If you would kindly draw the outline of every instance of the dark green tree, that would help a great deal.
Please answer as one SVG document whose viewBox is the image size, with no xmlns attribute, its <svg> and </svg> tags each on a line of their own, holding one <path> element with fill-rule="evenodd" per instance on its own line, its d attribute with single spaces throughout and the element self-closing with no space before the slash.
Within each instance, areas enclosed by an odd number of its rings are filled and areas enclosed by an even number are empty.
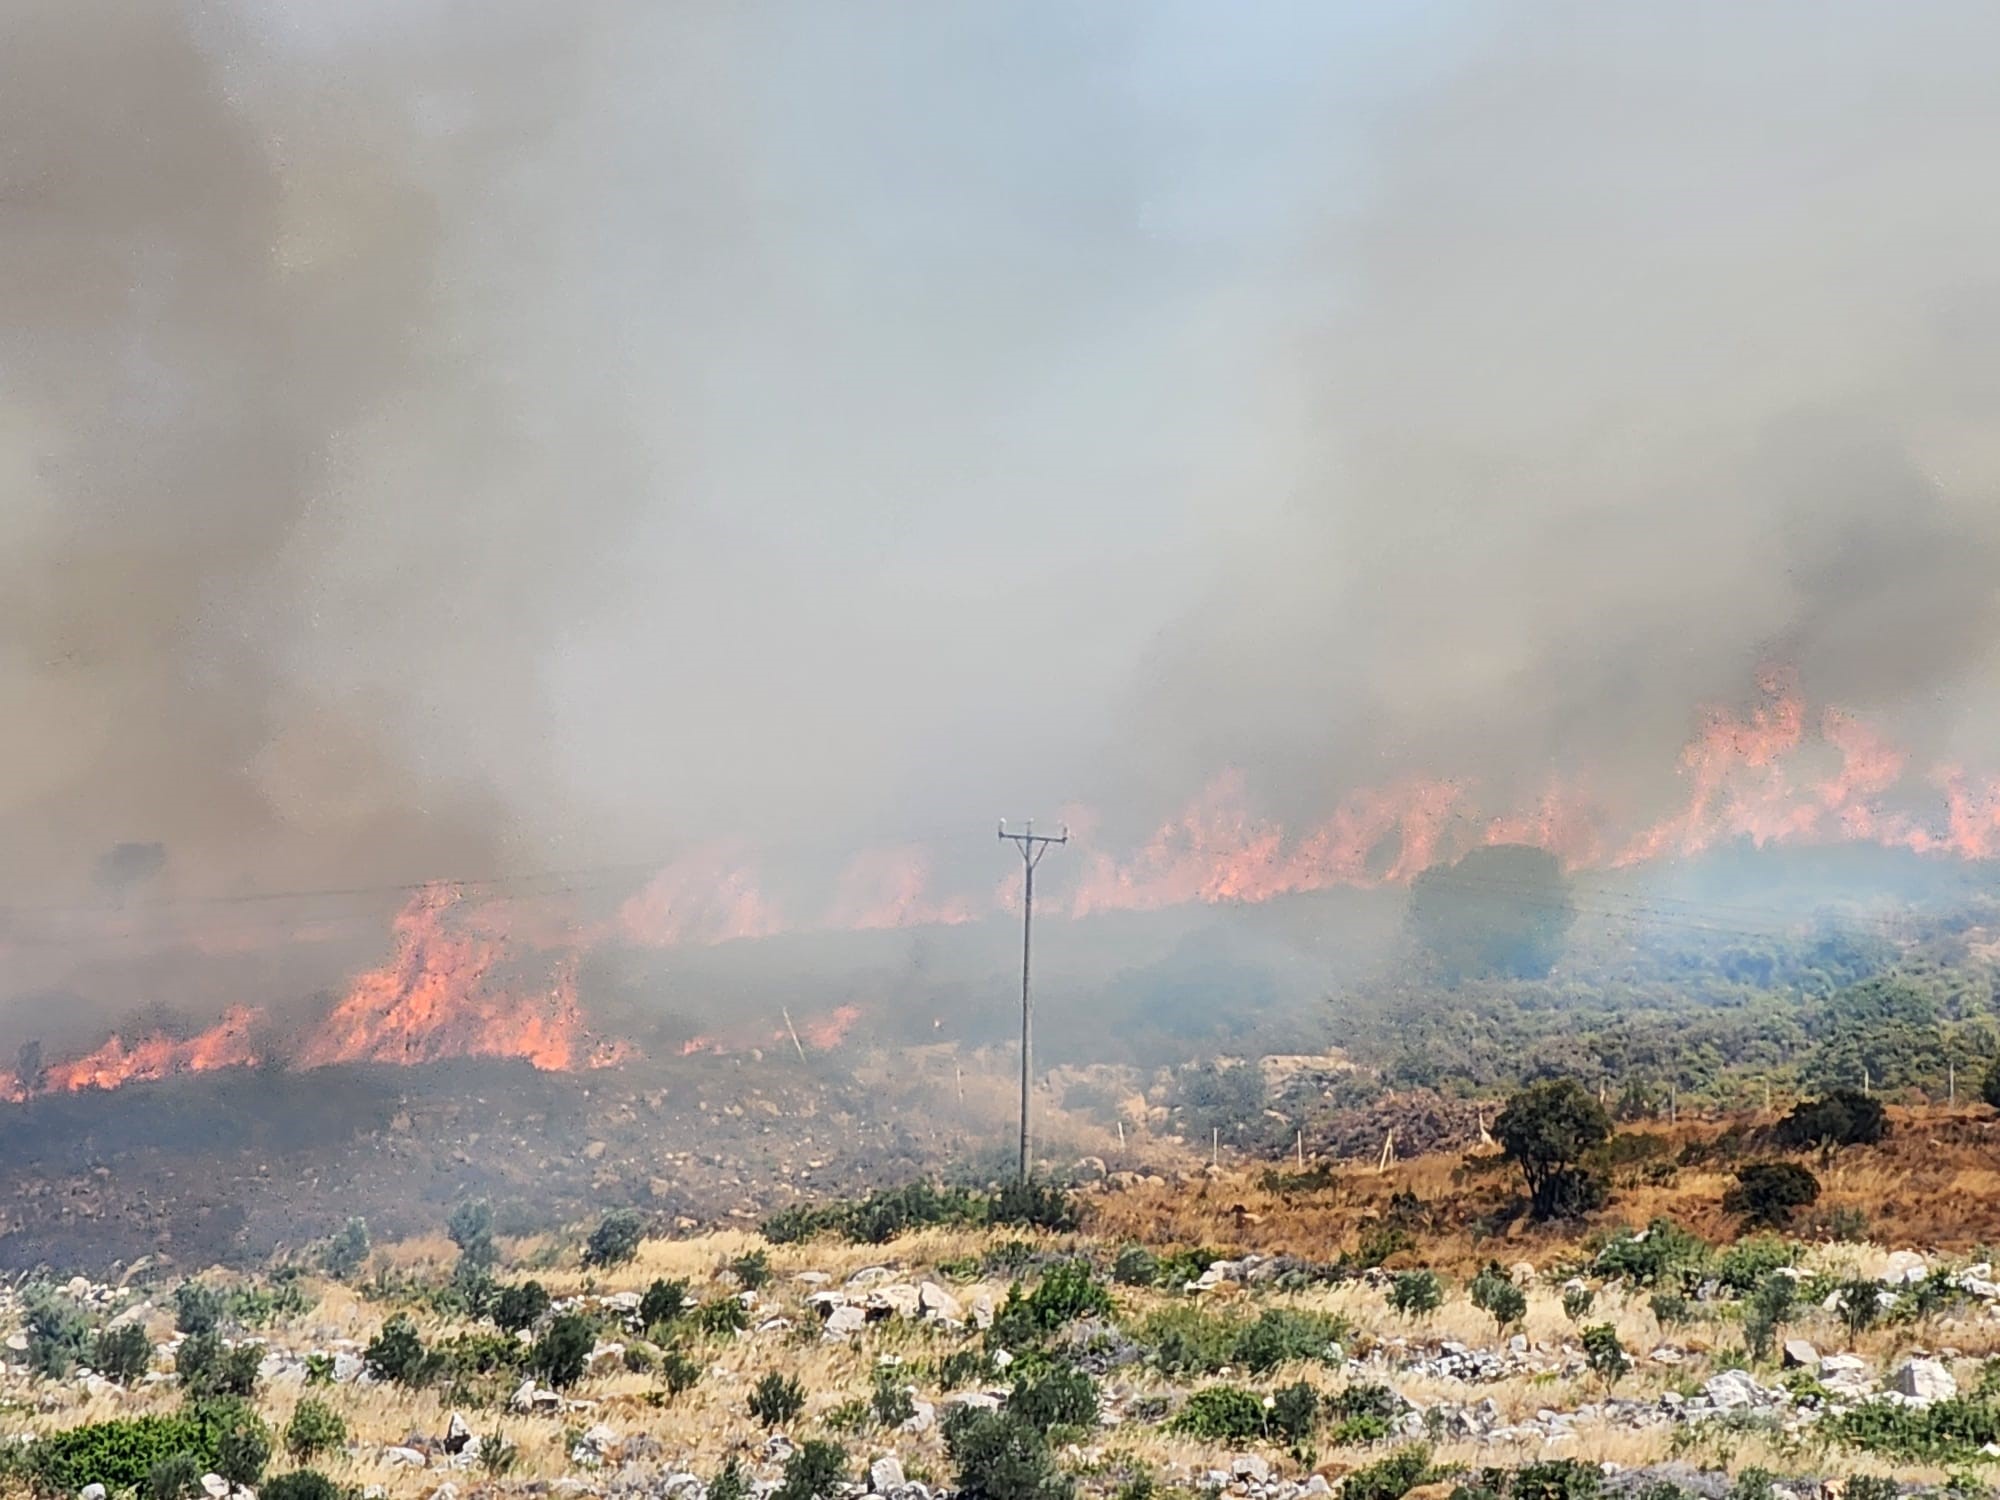
<svg viewBox="0 0 2000 1500">
<path fill-rule="evenodd" d="M 1533 1216 L 1544 1219 L 1586 1211 L 1601 1203 L 1602 1184 L 1584 1168 L 1585 1156 L 1610 1138 L 1611 1123 L 1603 1105 L 1572 1079 L 1556 1079 L 1537 1083 L 1512 1096 L 1496 1119 L 1492 1133 L 1506 1157 L 1520 1169 L 1529 1192 Z"/>
</svg>

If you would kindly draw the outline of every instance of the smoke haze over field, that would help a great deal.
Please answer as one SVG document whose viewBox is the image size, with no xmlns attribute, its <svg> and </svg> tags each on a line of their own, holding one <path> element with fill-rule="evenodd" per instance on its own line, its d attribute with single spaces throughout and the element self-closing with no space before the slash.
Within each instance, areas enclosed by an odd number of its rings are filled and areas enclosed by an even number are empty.
<svg viewBox="0 0 2000 1500">
<path fill-rule="evenodd" d="M 1808 695 L 1876 715 L 1930 757 L 1979 759 L 2000 707 L 1993 652 L 2000 559 L 2000 206 L 1982 189 L 2000 121 L 1988 65 L 2000 23 L 1975 6 L 1387 7 L 1363 21 L 1328 7 L 700 7 L 415 3 L 233 5 L 27 0 L 0 47 L 0 816 L 0 896 L 70 895 L 116 842 L 163 843 L 176 890 L 254 890 L 631 860 L 730 838 L 832 860 L 852 842 L 990 840 L 989 817 L 1097 806 L 1106 840 L 1139 837 L 1230 764 L 1271 810 L 1310 817 L 1357 783 L 1411 770 L 1533 790 L 1557 771 L 1640 803 L 1661 796 L 1701 703 L 1743 699 L 1762 664 L 1791 663 Z"/>
</svg>

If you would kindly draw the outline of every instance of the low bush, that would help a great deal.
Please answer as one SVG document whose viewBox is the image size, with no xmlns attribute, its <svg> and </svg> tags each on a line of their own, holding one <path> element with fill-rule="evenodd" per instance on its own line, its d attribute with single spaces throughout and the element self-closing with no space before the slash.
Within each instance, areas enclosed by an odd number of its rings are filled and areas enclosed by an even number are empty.
<svg viewBox="0 0 2000 1500">
<path fill-rule="evenodd" d="M 576 1384 L 585 1373 L 590 1353 L 596 1342 L 595 1332 L 589 1320 L 579 1314 L 569 1313 L 555 1317 L 529 1350 L 527 1368 L 557 1390 L 566 1389 Z"/>
<path fill-rule="evenodd" d="M 1771 1161 L 1753 1163 L 1737 1170 L 1736 1183 L 1725 1192 L 1722 1202 L 1725 1211 L 1743 1216 L 1749 1224 L 1773 1228 L 1781 1227 L 1790 1221 L 1796 1211 L 1817 1201 L 1821 1184 L 1811 1171 L 1796 1162 Z"/>
<path fill-rule="evenodd" d="M 423 1384 L 434 1372 L 434 1365 L 413 1321 L 407 1315 L 399 1314 L 387 1319 L 378 1333 L 364 1348 L 363 1359 L 367 1371 L 377 1380 L 406 1385 Z"/>
<path fill-rule="evenodd" d="M 1427 1316 L 1442 1306 L 1444 1291 L 1440 1277 L 1428 1270 L 1412 1270 L 1396 1274 L 1391 1284 L 1388 1301 L 1394 1310 L 1405 1317 Z"/>
<path fill-rule="evenodd" d="M 660 1278 L 652 1281 L 642 1296 L 638 1312 L 640 1327 L 649 1330 L 670 1325 L 682 1316 L 688 1306 L 688 1285 L 683 1281 Z"/>
<path fill-rule="evenodd" d="M 846 1451 L 835 1443 L 816 1439 L 808 1441 L 787 1459 L 780 1484 L 773 1494 L 773 1500 L 833 1500 L 845 1482 L 847 1459 Z"/>
<path fill-rule="evenodd" d="M 1350 1472 L 1342 1483 L 1341 1500 L 1399 1500 L 1411 1490 L 1431 1479 L 1431 1450 L 1422 1445 L 1397 1450 L 1384 1459 Z"/>
<path fill-rule="evenodd" d="M 768 1430 L 790 1424 L 802 1411 L 805 1404 L 805 1393 L 799 1380 L 773 1371 L 762 1376 L 753 1388 L 747 1404 L 750 1415 Z"/>
<path fill-rule="evenodd" d="M 944 1423 L 943 1434 L 947 1450 L 956 1471 L 961 1500 L 1073 1500 L 1075 1483 L 1058 1470 L 1044 1434 L 1006 1411 L 979 1411 L 962 1407 L 954 1409 Z"/>
<path fill-rule="evenodd" d="M 1170 1431 L 1210 1442 L 1242 1442 L 1262 1437 L 1266 1431 L 1266 1413 L 1262 1398 L 1256 1392 L 1231 1385 L 1215 1385 L 1195 1391 L 1168 1425 Z"/>
<path fill-rule="evenodd" d="M 614 1267 L 628 1263 L 636 1257 L 643 1237 L 644 1221 L 634 1209 L 622 1208 L 606 1213 L 586 1241 L 583 1257 L 584 1267 Z"/>
<path fill-rule="evenodd" d="M 1059 1365 L 1017 1379 L 1006 1406 L 1009 1412 L 1045 1434 L 1055 1427 L 1092 1427 L 1098 1421 L 1099 1399 L 1096 1385 L 1089 1375 L 1081 1371 Z"/>
<path fill-rule="evenodd" d="M 322 1454 L 341 1447 L 347 1442 L 348 1433 L 344 1419 L 328 1405 L 314 1398 L 305 1398 L 299 1402 L 283 1432 L 284 1447 L 296 1463 L 306 1463 Z"/>
<path fill-rule="evenodd" d="M 101 1483 L 112 1492 L 137 1490 L 146 1485 L 156 1465 L 183 1455 L 195 1464 L 195 1482 L 214 1459 L 216 1436 L 191 1411 L 164 1415 L 148 1415 L 74 1427 L 42 1437 L 27 1448 L 21 1462 L 30 1484 L 44 1493 L 73 1495 L 90 1483 Z"/>
<path fill-rule="evenodd" d="M 259 1489 L 260 1500 L 342 1500 L 343 1492 L 324 1474 L 309 1468 L 302 1468 L 270 1477 Z"/>
<path fill-rule="evenodd" d="M 539 1281 L 530 1280 L 521 1283 L 504 1285 L 499 1288 L 492 1302 L 490 1316 L 501 1329 L 513 1333 L 530 1328 L 546 1314 L 551 1304 L 550 1294 Z"/>
<path fill-rule="evenodd" d="M 1800 1102 L 1774 1129 L 1774 1139 L 1782 1146 L 1801 1150 L 1810 1149 L 1831 1150 L 1841 1147 L 1879 1142 L 1885 1132 L 1885 1113 L 1880 1101 L 1858 1090 L 1841 1087 L 1815 1099 Z"/>
<path fill-rule="evenodd" d="M 131 1385 L 143 1378 L 149 1367 L 153 1351 L 151 1342 L 142 1326 L 135 1323 L 99 1332 L 92 1343 L 89 1357 L 91 1366 L 99 1373 L 122 1385 Z"/>
<path fill-rule="evenodd" d="M 1500 1330 L 1524 1319 L 1527 1309 L 1526 1295 L 1496 1263 L 1489 1263 L 1469 1285 L 1469 1296 L 1474 1305 L 1492 1316 Z"/>
</svg>

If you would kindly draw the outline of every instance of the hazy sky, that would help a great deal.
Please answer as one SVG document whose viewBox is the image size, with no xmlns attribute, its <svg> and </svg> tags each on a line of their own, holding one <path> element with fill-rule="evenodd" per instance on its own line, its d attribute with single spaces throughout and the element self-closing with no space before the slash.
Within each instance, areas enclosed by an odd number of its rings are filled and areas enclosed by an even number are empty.
<svg viewBox="0 0 2000 1500">
<path fill-rule="evenodd" d="M 1701 701 L 1743 696 L 1760 661 L 1796 661 L 1808 691 L 1880 713 L 1940 753 L 1975 753 L 1994 718 L 2000 204 L 1985 188 L 2000 121 L 1989 72 L 2000 20 L 1980 6 L 733 5 L 26 1 L 0 58 L 0 869 L 10 894 L 60 887 L 117 840 L 164 840 L 180 880 L 222 888 L 646 858 L 725 834 L 831 848 L 858 838 L 987 838 L 991 818 L 1097 803 L 1118 833 L 1146 827 L 1232 762 L 1273 809 L 1321 808 L 1356 780 L 1407 767 L 1521 783 L 1587 764 L 1612 785 L 1664 777 Z"/>
</svg>

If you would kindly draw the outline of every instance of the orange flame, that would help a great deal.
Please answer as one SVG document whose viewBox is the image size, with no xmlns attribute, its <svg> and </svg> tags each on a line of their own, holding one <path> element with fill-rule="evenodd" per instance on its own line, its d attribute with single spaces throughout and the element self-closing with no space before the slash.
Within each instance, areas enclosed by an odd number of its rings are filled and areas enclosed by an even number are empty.
<svg viewBox="0 0 2000 1500">
<path fill-rule="evenodd" d="M 390 962 L 355 979 L 345 999 L 318 1026 L 296 1054 L 302 1068 L 363 1061 L 413 1063 L 472 1056 L 521 1058 L 544 1070 L 564 1070 L 600 1060 L 586 1039 L 575 990 L 573 962 L 564 961 L 543 994 L 522 997 L 493 989 L 487 979 L 501 952 L 497 941 L 448 931 L 443 918 L 461 900 L 458 890 L 435 885 L 419 892 L 395 919 L 396 947 Z"/>
<path fill-rule="evenodd" d="M 710 849 L 690 855 L 661 870 L 620 908 L 618 926 L 626 940 L 643 948 L 718 944 L 734 940 L 774 935 L 782 928 L 776 912 L 763 898 L 754 873 L 733 863 L 722 850 Z"/>
<path fill-rule="evenodd" d="M 825 925 L 836 930 L 883 930 L 913 926 L 956 925 L 973 920 L 972 904 L 961 898 L 934 898 L 929 895 L 930 863 L 925 852 L 913 846 L 863 851 L 850 861 L 840 878 L 838 892 Z"/>
</svg>

